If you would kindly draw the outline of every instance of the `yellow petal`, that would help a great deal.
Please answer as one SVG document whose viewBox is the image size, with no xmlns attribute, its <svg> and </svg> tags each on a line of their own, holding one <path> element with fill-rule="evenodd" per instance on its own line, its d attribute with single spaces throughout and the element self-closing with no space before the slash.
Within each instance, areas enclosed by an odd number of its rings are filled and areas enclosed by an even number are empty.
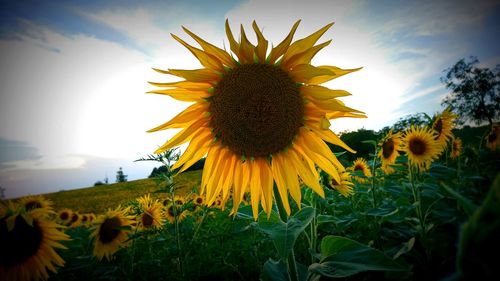
<svg viewBox="0 0 500 281">
<path fill-rule="evenodd" d="M 282 68 L 285 69 L 293 68 L 295 66 L 301 64 L 310 64 L 311 61 L 314 56 L 323 48 L 327 46 L 331 43 L 331 40 L 328 41 L 323 43 L 316 46 L 310 48 L 289 58 L 283 60 L 282 63 Z"/>
<path fill-rule="evenodd" d="M 282 170 L 282 174 L 284 177 L 289 191 L 291 196 L 294 200 L 299 208 L 302 206 L 300 205 L 301 199 L 301 192 L 297 174 L 295 168 L 291 162 L 288 158 L 287 152 L 283 152 L 283 158 L 278 158 L 279 164 Z"/>
<path fill-rule="evenodd" d="M 224 71 L 224 69 L 222 63 L 216 57 L 190 45 L 175 35 L 171 34 L 172 37 L 177 41 L 183 45 L 199 60 L 202 65 L 209 69 L 215 70 L 220 72 Z"/>
<path fill-rule="evenodd" d="M 267 214 L 269 219 L 271 212 L 273 200 L 273 180 L 272 175 L 269 164 L 265 158 L 259 158 L 255 160 L 260 170 L 261 180 L 261 184 L 262 192 L 261 190 L 262 198 L 262 206 L 264 210 Z"/>
<path fill-rule="evenodd" d="M 182 128 L 198 119 L 208 110 L 207 105 L 199 103 L 195 103 L 184 110 L 169 121 L 161 125 L 147 131 L 148 132 L 153 132 L 167 129 L 172 128 Z"/>
<path fill-rule="evenodd" d="M 265 63 L 267 50 L 268 45 L 268 41 L 265 39 L 255 21 L 254 20 L 252 26 L 255 32 L 257 37 L 258 43 L 255 49 L 255 52 L 258 59 L 260 63 Z"/>
<path fill-rule="evenodd" d="M 186 142 L 192 138 L 193 134 L 194 134 L 199 130 L 203 128 L 208 122 L 205 118 L 197 120 L 188 127 L 184 129 L 180 132 L 176 134 L 176 135 L 155 151 L 156 154 L 159 154 L 167 150 L 177 146 Z"/>
<path fill-rule="evenodd" d="M 240 58 L 241 62 L 246 63 L 252 63 L 254 62 L 253 58 L 255 47 L 253 44 L 251 44 L 246 35 L 244 29 L 242 25 L 240 25 Z"/>
<path fill-rule="evenodd" d="M 219 157 L 221 148 L 220 145 L 213 145 L 208 150 L 202 175 L 202 178 L 200 186 L 200 195 L 204 194 L 206 190 L 205 187 L 206 187 L 211 175 L 213 174 L 213 170 L 215 169 L 215 164 L 216 164 Z"/>
<path fill-rule="evenodd" d="M 238 160 L 236 155 L 231 153 L 228 163 L 229 168 L 227 169 L 227 173 L 223 174 L 224 181 L 222 187 L 223 207 L 225 203 L 230 194 L 230 190 L 233 184 L 234 178 L 233 180 L 235 166 L 235 162 Z"/>
<path fill-rule="evenodd" d="M 276 159 L 281 157 L 280 154 L 275 154 L 277 155 L 273 155 L 272 166 L 272 171 L 274 180 L 276 183 L 280 197 L 286 212 L 288 216 L 290 215 L 291 211 L 289 204 L 288 197 L 288 191 L 287 189 L 285 180 L 279 163 L 282 162 Z"/>
<path fill-rule="evenodd" d="M 352 95 L 348 92 L 343 90 L 336 90 L 330 89 L 326 87 L 315 85 L 305 85 L 300 88 L 300 90 L 303 94 L 318 100 L 326 100 L 334 98 L 347 96 Z"/>
<path fill-rule="evenodd" d="M 259 206 L 261 187 L 260 169 L 256 162 L 252 161 L 248 164 L 250 164 L 251 176 L 252 180 L 250 182 L 250 191 L 252 210 L 254 219 L 257 220 L 259 211 Z"/>
<path fill-rule="evenodd" d="M 361 114 L 364 114 L 364 112 L 345 106 L 344 103 L 339 100 L 335 99 L 323 100 L 317 100 L 312 98 L 308 99 L 317 106 L 324 111 L 331 112 L 341 111 L 342 112 L 353 112 Z"/>
<path fill-rule="evenodd" d="M 331 23 L 320 29 L 314 33 L 302 39 L 296 41 L 292 44 L 290 46 L 286 52 L 283 57 L 283 61 L 285 61 L 289 58 L 310 48 L 314 45 L 317 41 L 333 24 L 334 23 Z"/>
<path fill-rule="evenodd" d="M 235 40 L 231 30 L 227 18 L 225 24 L 226 35 L 228 39 L 230 44 L 230 48 L 233 53 L 239 58 L 241 58 L 240 53 L 240 46 Z"/>
<path fill-rule="evenodd" d="M 317 68 L 328 70 L 330 70 L 332 74 L 328 74 L 316 76 L 309 80 L 308 84 L 321 84 L 323 83 L 342 76 L 359 70 L 363 68 L 349 69 L 343 69 L 333 66 L 320 66 Z"/>
<path fill-rule="evenodd" d="M 341 118 L 343 117 L 362 118 L 367 118 L 367 116 L 363 114 L 352 113 L 348 112 L 330 112 L 326 113 L 326 118 L 331 119 Z"/>
<path fill-rule="evenodd" d="M 331 125 L 329 121 L 326 117 L 322 117 L 320 120 L 320 125 L 319 123 L 320 129 L 324 130 L 328 130 L 329 129 Z"/>
<path fill-rule="evenodd" d="M 221 77 L 210 69 L 201 69 L 187 70 L 173 69 L 169 69 L 167 73 L 168 74 L 174 75 L 180 77 L 181 77 L 192 82 L 205 82 L 214 84 L 219 81 Z"/>
<path fill-rule="evenodd" d="M 274 64 L 276 60 L 280 57 L 286 52 L 289 47 L 292 40 L 295 32 L 300 22 L 300 20 L 298 20 L 293 26 L 290 31 L 286 38 L 284 40 L 271 50 L 269 57 L 269 62 L 270 64 Z"/>
<path fill-rule="evenodd" d="M 289 73 L 293 80 L 296 82 L 308 83 L 310 80 L 317 76 L 330 75 L 334 75 L 330 70 L 312 66 L 313 65 L 307 64 L 303 64 L 295 66 L 294 67 L 294 68 L 289 71 Z"/>
<path fill-rule="evenodd" d="M 329 142 L 329 143 L 337 145 L 348 151 L 352 153 L 356 153 L 356 151 L 351 148 L 340 139 L 336 134 L 329 130 L 323 130 L 319 128 L 318 128 L 313 124 L 308 124 L 308 126 L 314 133 L 325 141 Z"/>
<path fill-rule="evenodd" d="M 314 168 L 307 164 L 305 160 L 300 156 L 296 153 L 294 149 L 290 149 L 288 152 L 290 159 L 294 165 L 299 175 L 302 179 L 304 183 L 315 191 L 319 195 L 324 198 L 324 192 L 323 188 L 319 185 L 319 176 Z"/>
<path fill-rule="evenodd" d="M 303 131 L 300 135 L 303 137 L 304 143 L 306 143 L 311 149 L 312 150 L 318 154 L 321 155 L 330 161 L 335 165 L 338 170 L 344 170 L 343 166 L 338 160 L 327 145 L 315 134 L 303 129 Z"/>
<path fill-rule="evenodd" d="M 294 147 L 302 156 L 311 159 L 315 163 L 323 170 L 330 175 L 336 180 L 340 183 L 340 178 L 337 170 L 330 160 L 319 154 L 318 154 L 311 149 L 302 138 L 298 137 L 296 140 L 297 145 Z"/>
<path fill-rule="evenodd" d="M 234 177 L 233 185 L 234 183 L 233 194 L 233 207 L 231 213 L 232 215 L 236 215 L 238 209 L 241 202 L 241 193 L 244 192 L 242 186 L 242 173 L 241 160 L 238 159 L 234 164 L 235 165 L 233 179 Z"/>
<path fill-rule="evenodd" d="M 193 137 L 185 151 L 180 158 L 176 161 L 172 167 L 174 170 L 184 165 L 182 169 L 177 173 L 180 173 L 188 168 L 202 157 L 208 151 L 208 147 L 211 142 L 213 138 L 212 131 L 208 130 L 201 130 L 195 135 Z"/>
<path fill-rule="evenodd" d="M 218 156 L 214 169 L 213 168 L 212 173 L 207 181 L 206 192 L 207 204 L 210 205 L 215 201 L 217 195 L 216 190 L 222 180 L 221 176 L 226 166 L 227 160 L 228 151 L 225 149 L 221 149 Z"/>
<path fill-rule="evenodd" d="M 191 102 L 196 102 L 203 101 L 204 98 L 207 98 L 211 96 L 211 94 L 205 91 L 198 91 L 182 89 L 167 89 L 163 90 L 153 90 L 146 93 L 150 93 L 155 94 L 167 95 L 175 99 L 180 101 Z"/>
<path fill-rule="evenodd" d="M 201 90 L 208 89 L 213 86 L 212 85 L 208 83 L 199 82 L 183 81 L 180 81 L 176 82 L 161 83 L 153 82 L 147 82 L 150 84 L 159 87 L 173 87 L 192 90 Z"/>
<path fill-rule="evenodd" d="M 231 67 L 231 68 L 235 66 L 234 60 L 231 57 L 227 52 L 207 42 L 196 35 L 186 28 L 182 27 L 186 33 L 188 33 L 194 40 L 198 42 L 203 49 L 204 51 L 213 56 L 218 58 L 221 62 L 227 66 Z"/>
</svg>

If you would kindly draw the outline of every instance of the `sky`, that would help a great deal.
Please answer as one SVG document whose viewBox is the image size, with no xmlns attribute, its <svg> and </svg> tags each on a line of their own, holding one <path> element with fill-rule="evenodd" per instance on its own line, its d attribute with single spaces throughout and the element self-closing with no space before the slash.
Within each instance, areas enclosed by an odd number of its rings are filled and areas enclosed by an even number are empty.
<svg viewBox="0 0 500 281">
<path fill-rule="evenodd" d="M 129 180 L 145 178 L 158 163 L 133 161 L 151 153 L 178 131 L 172 130 L 155 133 L 145 133 L 149 129 L 167 121 L 189 105 L 164 96 L 145 94 L 153 88 L 147 81 L 166 82 L 175 79 L 156 73 L 152 68 L 194 69 L 201 66 L 190 52 L 172 38 L 172 33 L 195 45 L 180 27 L 185 26 L 206 40 L 222 48 L 228 45 L 223 23 L 228 19 L 234 33 L 238 36 L 239 24 L 244 26 L 251 41 L 257 41 L 251 31 L 251 22 L 256 20 L 268 40 L 277 44 L 287 35 L 294 21 L 302 20 L 294 38 L 302 38 L 333 21 L 335 25 L 324 34 L 320 42 L 333 39 L 332 44 L 321 51 L 312 61 L 312 65 L 333 65 L 343 68 L 364 67 L 359 71 L 326 83 L 329 88 L 348 90 L 353 95 L 342 99 L 348 106 L 366 112 L 368 119 L 344 119 L 332 121 L 331 129 L 337 133 L 362 128 L 378 130 L 409 114 L 423 112 L 431 115 L 442 110 L 440 102 L 449 92 L 440 81 L 444 70 L 463 58 L 476 55 L 483 67 L 493 67 L 500 62 L 500 1 L 293 1 L 278 0 L 160 1 L 20 1 L 0 0 L 0 184 L 7 198 L 85 187 L 107 178 L 114 183 L 117 170 L 122 167 Z"/>
</svg>

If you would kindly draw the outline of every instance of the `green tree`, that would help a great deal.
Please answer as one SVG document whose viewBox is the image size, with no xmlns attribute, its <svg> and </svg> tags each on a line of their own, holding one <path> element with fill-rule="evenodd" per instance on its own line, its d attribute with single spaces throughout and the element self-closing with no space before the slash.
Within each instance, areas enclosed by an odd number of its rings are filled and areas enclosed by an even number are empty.
<svg viewBox="0 0 500 281">
<path fill-rule="evenodd" d="M 121 182 L 126 182 L 127 180 L 127 175 L 124 174 L 121 166 L 117 172 L 116 178 L 116 182 L 118 183 Z"/>
<path fill-rule="evenodd" d="M 404 117 L 402 117 L 394 124 L 392 128 L 393 128 L 394 132 L 402 132 L 406 129 L 408 128 L 412 125 L 418 126 L 422 126 L 429 123 L 431 119 L 427 114 L 421 112 L 419 113 L 411 114 Z M 384 134 L 387 133 L 386 131 Z"/>
<path fill-rule="evenodd" d="M 449 95 L 444 98 L 441 104 L 445 106 L 450 106 L 453 112 L 458 115 L 458 120 L 462 123 L 469 121 L 478 125 L 485 121 L 492 125 L 495 119 L 500 116 L 500 65 L 497 65 L 495 69 L 483 68 L 478 67 L 479 62 L 476 57 L 470 57 L 470 61 L 466 62 L 463 58 L 453 66 L 445 70 L 446 74 L 441 80 L 451 92 Z"/>
</svg>

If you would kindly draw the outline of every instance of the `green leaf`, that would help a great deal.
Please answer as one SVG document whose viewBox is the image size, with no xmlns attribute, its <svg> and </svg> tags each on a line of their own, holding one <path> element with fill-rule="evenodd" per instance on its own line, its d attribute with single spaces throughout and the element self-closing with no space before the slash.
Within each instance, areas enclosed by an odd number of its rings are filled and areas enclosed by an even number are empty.
<svg viewBox="0 0 500 281">
<path fill-rule="evenodd" d="M 265 262 L 260 278 L 260 279 L 264 281 L 289 281 L 288 273 L 286 265 L 282 260 L 275 261 L 271 259 L 267 259 L 269 260 Z"/>
<path fill-rule="evenodd" d="M 344 237 L 336 236 L 327 236 L 323 238 L 321 245 L 321 262 L 313 264 L 309 267 L 309 271 L 313 273 L 328 277 L 339 278 L 347 277 L 361 272 L 370 270 L 381 271 L 408 271 L 407 267 L 399 264 L 379 250 L 369 247 L 358 242 Z"/>
<path fill-rule="evenodd" d="M 297 238 L 304 230 L 314 217 L 315 211 L 312 207 L 304 207 L 294 215 L 290 217 L 286 223 L 282 221 L 277 213 L 273 211 L 268 220 L 265 214 L 262 214 L 259 219 L 257 226 L 259 230 L 268 235 L 272 240 L 277 250 L 279 255 L 282 259 L 286 259 L 292 250 Z"/>
<path fill-rule="evenodd" d="M 446 184 L 443 182 L 441 182 L 441 186 L 446 190 L 448 194 L 457 200 L 460 205 L 461 205 L 468 216 L 471 216 L 477 208 L 471 201 L 457 192 L 451 188 Z"/>
<path fill-rule="evenodd" d="M 364 143 L 373 145 L 375 147 L 377 146 L 377 142 L 374 140 L 363 140 L 365 141 L 361 141 L 361 143 Z"/>
</svg>

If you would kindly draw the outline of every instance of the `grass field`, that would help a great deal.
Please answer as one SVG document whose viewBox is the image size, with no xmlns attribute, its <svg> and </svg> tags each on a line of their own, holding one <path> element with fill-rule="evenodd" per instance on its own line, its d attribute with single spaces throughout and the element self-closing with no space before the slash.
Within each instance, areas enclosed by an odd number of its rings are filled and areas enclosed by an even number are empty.
<svg viewBox="0 0 500 281">
<path fill-rule="evenodd" d="M 54 204 L 54 209 L 59 210 L 63 208 L 68 208 L 81 213 L 102 213 L 109 208 L 124 204 L 132 199 L 137 198 L 151 192 L 153 198 L 161 198 L 166 196 L 164 190 L 165 184 L 153 178 L 149 178 L 119 183 L 110 184 L 71 190 L 59 191 L 59 192 L 44 194 L 46 198 L 52 200 Z M 191 171 L 180 174 L 174 177 L 176 184 L 176 193 L 181 194 L 189 193 L 193 187 L 199 186 L 201 178 L 201 170 L 196 171 Z"/>
</svg>

